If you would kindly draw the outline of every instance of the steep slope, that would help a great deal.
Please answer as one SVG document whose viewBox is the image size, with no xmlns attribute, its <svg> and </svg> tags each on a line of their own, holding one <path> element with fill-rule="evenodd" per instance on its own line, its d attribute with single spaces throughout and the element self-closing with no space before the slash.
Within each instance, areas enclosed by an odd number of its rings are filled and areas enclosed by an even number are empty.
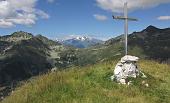
<svg viewBox="0 0 170 103">
<path fill-rule="evenodd" d="M 53 47 L 51 46 L 62 45 L 60 43 L 49 39 L 48 38 L 43 36 L 39 34 L 40 35 L 36 35 L 36 37 L 43 41 L 43 43 L 45 43 L 47 45 Z"/>
<path fill-rule="evenodd" d="M 130 35 L 129 36 L 129 44 L 132 48 L 132 46 L 137 46 L 143 49 L 144 53 L 149 57 L 147 58 L 156 59 L 162 61 L 168 61 L 166 60 L 170 59 L 170 28 L 160 29 L 153 26 L 150 26 L 148 27 L 144 30 L 140 32 L 135 32 Z"/>
<path fill-rule="evenodd" d="M 40 40 L 36 38 L 32 38 L 30 39 L 25 41 L 25 40 L 19 42 L 14 45 L 8 50 L 7 50 L 3 56 L 7 56 L 6 57 L 0 60 L 0 84 L 9 82 L 10 83 L 13 81 L 22 80 L 45 71 L 51 67 L 46 58 L 48 49 L 47 45 L 43 44 L 44 43 Z"/>
<path fill-rule="evenodd" d="M 113 61 L 102 63 L 96 65 L 83 67 L 83 68 L 78 67 L 72 68 L 65 70 L 40 76 L 26 84 L 21 87 L 17 88 L 17 90 L 12 93 L 12 95 L 4 99 L 3 103 L 43 103 L 41 102 L 50 103 L 111 103 L 115 102 L 124 103 L 169 103 L 170 101 L 170 72 L 169 66 L 164 64 L 160 64 L 156 62 L 150 61 L 143 61 L 143 60 L 139 63 L 142 70 L 146 73 L 148 77 L 145 81 L 149 83 L 149 87 L 142 86 L 142 81 L 139 77 L 134 84 L 130 86 L 117 84 L 118 83 L 110 81 L 110 77 L 112 74 L 112 69 L 117 61 Z"/>
</svg>

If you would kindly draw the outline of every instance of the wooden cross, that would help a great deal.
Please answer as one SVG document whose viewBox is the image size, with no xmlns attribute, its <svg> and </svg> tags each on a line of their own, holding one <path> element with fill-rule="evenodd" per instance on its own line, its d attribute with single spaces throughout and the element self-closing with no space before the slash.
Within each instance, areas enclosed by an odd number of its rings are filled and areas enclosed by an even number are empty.
<svg viewBox="0 0 170 103">
<path fill-rule="evenodd" d="M 134 18 L 129 18 L 128 16 L 128 12 L 127 3 L 128 2 L 124 3 L 124 16 L 113 16 L 113 19 L 122 20 L 126 21 L 125 22 L 124 28 L 125 42 L 125 55 L 129 54 L 128 53 L 128 42 L 127 38 L 128 34 L 128 21 L 138 21 L 138 20 Z"/>
</svg>

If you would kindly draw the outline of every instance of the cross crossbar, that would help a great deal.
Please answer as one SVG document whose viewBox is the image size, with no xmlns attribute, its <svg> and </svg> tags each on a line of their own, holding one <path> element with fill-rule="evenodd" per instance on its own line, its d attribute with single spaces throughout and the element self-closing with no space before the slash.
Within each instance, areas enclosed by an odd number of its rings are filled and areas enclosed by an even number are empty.
<svg viewBox="0 0 170 103">
<path fill-rule="evenodd" d="M 113 16 L 112 15 L 113 19 L 123 20 L 128 19 L 128 21 L 138 21 L 138 19 L 132 18 L 127 18 L 123 16 Z"/>
</svg>

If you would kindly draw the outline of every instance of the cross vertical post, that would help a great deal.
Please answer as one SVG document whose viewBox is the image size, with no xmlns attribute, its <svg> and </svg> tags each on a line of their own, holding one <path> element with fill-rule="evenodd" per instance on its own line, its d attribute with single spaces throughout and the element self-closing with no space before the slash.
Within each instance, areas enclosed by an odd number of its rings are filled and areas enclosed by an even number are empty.
<svg viewBox="0 0 170 103">
<path fill-rule="evenodd" d="M 124 29 L 125 29 L 124 33 L 125 31 L 125 55 L 129 54 L 128 53 L 128 44 L 127 40 L 128 30 L 128 18 L 127 20 L 128 16 L 127 13 L 128 15 L 127 7 L 127 3 L 128 2 L 124 3 L 124 10 L 125 24 L 124 23 L 125 27 Z"/>
<path fill-rule="evenodd" d="M 129 18 L 128 15 L 128 6 L 127 8 L 128 3 L 126 1 L 124 4 L 124 16 L 113 16 L 113 19 L 124 20 L 125 24 L 124 22 L 124 31 L 125 45 L 125 55 L 129 54 L 128 53 L 128 21 L 139 21 L 137 19 L 133 18 Z"/>
</svg>

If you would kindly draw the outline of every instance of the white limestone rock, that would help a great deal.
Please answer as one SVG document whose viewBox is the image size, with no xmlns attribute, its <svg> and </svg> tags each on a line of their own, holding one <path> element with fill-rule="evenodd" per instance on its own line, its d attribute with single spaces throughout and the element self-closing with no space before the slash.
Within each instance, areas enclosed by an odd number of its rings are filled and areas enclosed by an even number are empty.
<svg viewBox="0 0 170 103">
<path fill-rule="evenodd" d="M 141 72 L 138 67 L 136 63 L 139 59 L 140 58 L 133 56 L 129 55 L 125 55 L 127 56 L 122 57 L 120 61 L 119 61 L 115 67 L 114 74 L 111 78 L 112 78 L 112 81 L 114 79 L 118 82 L 122 84 L 126 84 L 129 82 L 125 80 L 129 77 L 136 78 L 138 75 L 139 77 L 140 72 Z M 143 77 L 147 77 L 143 74 L 145 73 L 141 73 L 145 76 Z"/>
<path fill-rule="evenodd" d="M 127 62 L 136 62 L 140 59 L 138 57 L 129 55 L 125 55 L 125 56 L 121 58 L 121 61 L 122 63 Z"/>
</svg>

